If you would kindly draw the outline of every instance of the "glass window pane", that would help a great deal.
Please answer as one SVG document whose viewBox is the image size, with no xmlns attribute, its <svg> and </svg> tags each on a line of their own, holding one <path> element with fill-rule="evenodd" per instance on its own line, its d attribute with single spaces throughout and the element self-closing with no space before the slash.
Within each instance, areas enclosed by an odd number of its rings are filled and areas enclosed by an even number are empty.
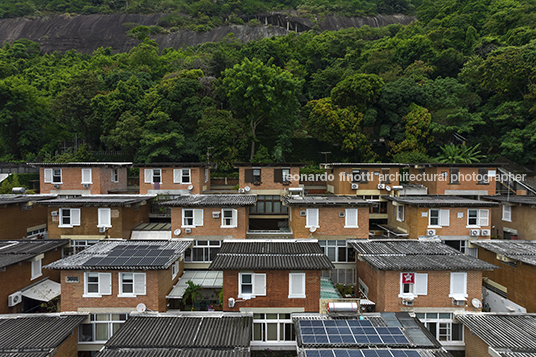
<svg viewBox="0 0 536 357">
<path fill-rule="evenodd" d="M 112 314 L 112 320 L 115 321 L 125 321 L 126 319 L 126 314 Z"/>
<path fill-rule="evenodd" d="M 256 313 L 254 314 L 253 315 L 253 319 L 264 319 L 264 314 Z"/>
<path fill-rule="evenodd" d="M 266 314 L 266 319 L 278 319 L 278 314 L 276 313 L 268 313 L 270 314 Z"/>
<path fill-rule="evenodd" d="M 263 328 L 264 324 L 262 323 L 254 323 L 253 327 L 254 333 L 254 341 L 263 341 Z"/>
<path fill-rule="evenodd" d="M 266 213 L 272 213 L 273 211 L 273 206 L 271 201 L 267 201 L 266 204 Z"/>
<path fill-rule="evenodd" d="M 285 319 L 290 320 L 291 316 L 291 314 L 278 314 L 280 315 L 280 319 Z"/>
<path fill-rule="evenodd" d="M 112 335 L 116 333 L 120 328 L 123 324 L 124 323 L 113 323 L 112 328 Z"/>
<path fill-rule="evenodd" d="M 417 313 L 415 314 L 418 319 L 423 320 L 425 317 L 425 313 Z"/>
<path fill-rule="evenodd" d="M 335 247 L 328 247 L 327 250 L 328 255 L 327 253 L 328 258 L 332 261 L 336 261 L 336 252 Z"/>
<path fill-rule="evenodd" d="M 437 336 L 437 323 L 433 322 L 430 322 L 426 324 L 426 326 L 430 332 L 431 332 L 433 336 Z"/>
<path fill-rule="evenodd" d="M 449 319 L 450 321 L 451 317 L 451 314 L 449 313 L 439 313 L 439 319 Z"/>
<path fill-rule="evenodd" d="M 110 315 L 108 314 L 96 314 L 96 321 L 109 321 L 110 319 Z"/>
<path fill-rule="evenodd" d="M 276 213 L 280 213 L 281 211 L 281 202 L 279 201 L 275 201 L 277 202 L 273 202 L 273 212 Z"/>
<path fill-rule="evenodd" d="M 268 323 L 267 326 L 267 341 L 277 341 L 278 337 L 277 336 L 278 332 L 277 330 L 278 324 L 276 323 Z"/>
<path fill-rule="evenodd" d="M 91 324 L 82 324 L 79 329 L 79 341 L 82 342 L 86 342 L 93 341 L 93 325 Z"/>
<path fill-rule="evenodd" d="M 94 326 L 96 326 L 96 336 L 95 340 L 102 341 L 108 340 L 109 336 L 108 335 L 108 324 L 106 323 L 98 323 Z"/>
<path fill-rule="evenodd" d="M 257 202 L 257 212 L 260 213 L 264 213 L 264 202 L 260 201 L 262 202 Z"/>
<path fill-rule="evenodd" d="M 462 341 L 463 339 L 463 325 L 458 323 L 453 323 L 452 326 L 452 341 Z"/>
<path fill-rule="evenodd" d="M 437 313 L 427 313 L 426 316 L 427 319 L 437 319 L 437 315 L 438 317 Z"/>
<path fill-rule="evenodd" d="M 252 294 L 252 285 L 242 285 L 242 293 L 245 294 Z"/>
<path fill-rule="evenodd" d="M 240 277 L 242 277 L 242 283 L 250 283 L 252 282 L 252 278 L 251 274 L 244 274 Z"/>
<path fill-rule="evenodd" d="M 204 248 L 193 248 L 192 261 L 204 261 L 204 255 L 203 257 Z"/>
<path fill-rule="evenodd" d="M 346 247 L 339 247 L 338 250 L 338 262 L 345 262 L 347 261 L 346 256 L 347 251 Z"/>
</svg>

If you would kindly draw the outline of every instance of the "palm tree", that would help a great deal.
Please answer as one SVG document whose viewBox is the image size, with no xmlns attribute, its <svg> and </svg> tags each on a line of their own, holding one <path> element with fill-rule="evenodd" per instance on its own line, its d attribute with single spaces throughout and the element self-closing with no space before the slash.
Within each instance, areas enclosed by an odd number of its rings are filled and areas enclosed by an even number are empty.
<svg viewBox="0 0 536 357">
<path fill-rule="evenodd" d="M 191 311 L 193 311 L 195 307 L 195 303 L 198 299 L 198 298 L 202 297 L 202 289 L 201 285 L 195 284 L 191 280 L 187 281 L 188 286 L 184 292 L 183 297 L 183 301 L 185 301 L 189 299 L 192 301 L 192 306 Z"/>
<path fill-rule="evenodd" d="M 481 155 L 479 150 L 477 150 L 480 144 L 471 147 L 467 147 L 464 142 L 462 145 L 447 144 L 440 148 L 442 152 L 438 157 L 439 163 L 477 163 L 486 156 Z"/>
</svg>

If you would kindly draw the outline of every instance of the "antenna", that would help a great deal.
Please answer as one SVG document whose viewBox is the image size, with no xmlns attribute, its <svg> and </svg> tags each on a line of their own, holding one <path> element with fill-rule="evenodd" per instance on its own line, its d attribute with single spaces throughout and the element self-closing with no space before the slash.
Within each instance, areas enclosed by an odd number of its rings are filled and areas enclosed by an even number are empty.
<svg viewBox="0 0 536 357">
<path fill-rule="evenodd" d="M 147 309 L 145 304 L 143 303 L 139 303 L 136 307 L 137 312 L 138 312 L 142 313 L 146 311 L 146 309 Z"/>
</svg>

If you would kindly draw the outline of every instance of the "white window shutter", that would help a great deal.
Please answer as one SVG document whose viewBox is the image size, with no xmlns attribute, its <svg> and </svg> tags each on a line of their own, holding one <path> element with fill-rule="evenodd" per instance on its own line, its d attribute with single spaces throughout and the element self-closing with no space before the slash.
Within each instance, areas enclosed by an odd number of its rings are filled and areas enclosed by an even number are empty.
<svg viewBox="0 0 536 357">
<path fill-rule="evenodd" d="M 306 212 L 306 227 L 318 227 L 318 216 L 319 210 L 317 209 L 307 209 Z"/>
<path fill-rule="evenodd" d="M 151 169 L 145 169 L 144 172 L 144 182 L 147 183 L 153 183 L 153 170 Z"/>
<path fill-rule="evenodd" d="M 232 225 L 233 227 L 237 227 L 237 219 L 238 211 L 235 209 L 233 209 L 232 212 Z"/>
<path fill-rule="evenodd" d="M 80 209 L 70 209 L 71 221 L 71 226 L 80 226 L 81 222 L 80 224 L 81 216 Z"/>
<path fill-rule="evenodd" d="M 289 296 L 292 297 L 301 297 L 305 296 L 304 286 L 305 278 L 305 274 L 303 273 L 290 273 L 289 276 Z"/>
<path fill-rule="evenodd" d="M 442 209 L 440 210 L 440 214 L 439 225 L 442 226 L 449 226 L 450 220 L 450 210 L 448 209 Z"/>
<path fill-rule="evenodd" d="M 467 296 L 467 273 L 465 272 L 452 272 L 451 275 L 451 295 L 458 295 Z"/>
<path fill-rule="evenodd" d="M 345 222 L 345 226 L 348 227 L 353 227 L 357 228 L 358 226 L 358 209 L 353 208 L 351 209 L 346 209 L 345 216 L 346 221 Z"/>
<path fill-rule="evenodd" d="M 52 183 L 53 179 L 53 169 L 44 169 L 44 182 L 47 183 Z"/>
<path fill-rule="evenodd" d="M 134 294 L 137 295 L 146 295 L 146 274 L 144 273 L 135 273 L 133 274 Z"/>
<path fill-rule="evenodd" d="M 253 277 L 253 295 L 258 296 L 266 296 L 266 274 L 254 274 Z"/>
<path fill-rule="evenodd" d="M 511 206 L 505 204 L 505 205 L 502 206 L 502 220 L 505 221 L 511 222 Z"/>
<path fill-rule="evenodd" d="M 89 183 L 93 182 L 92 181 L 92 170 L 90 169 L 82 169 L 82 184 Z"/>
<path fill-rule="evenodd" d="M 489 210 L 485 209 L 481 209 L 480 211 L 479 209 L 479 223 L 478 225 L 482 227 L 483 226 L 488 226 L 489 224 Z"/>
<path fill-rule="evenodd" d="M 415 279 L 414 294 L 419 295 L 427 295 L 428 274 L 424 273 L 416 273 L 415 275 Z"/>
<path fill-rule="evenodd" d="M 109 208 L 100 208 L 102 209 L 98 209 L 98 226 L 101 227 L 111 227 L 111 209 Z"/>
<path fill-rule="evenodd" d="M 173 182 L 176 183 L 181 183 L 181 169 L 174 169 L 173 172 Z"/>
<path fill-rule="evenodd" d="M 112 291 L 112 285 L 111 287 L 112 282 L 111 279 L 111 273 L 99 273 L 99 293 L 102 295 L 111 295 Z"/>
<path fill-rule="evenodd" d="M 194 219 L 193 220 L 194 222 L 194 226 L 203 226 L 203 209 L 194 209 L 193 212 Z"/>
</svg>

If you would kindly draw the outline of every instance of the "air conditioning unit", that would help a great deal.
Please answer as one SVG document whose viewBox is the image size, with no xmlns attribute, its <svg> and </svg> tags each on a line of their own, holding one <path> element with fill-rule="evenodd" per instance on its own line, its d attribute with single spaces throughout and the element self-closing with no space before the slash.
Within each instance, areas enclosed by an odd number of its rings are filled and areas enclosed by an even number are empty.
<svg viewBox="0 0 536 357">
<path fill-rule="evenodd" d="M 55 189 L 60 189 L 61 185 L 57 184 L 54 184 L 53 187 Z"/>
<path fill-rule="evenodd" d="M 190 185 L 187 187 L 189 191 L 192 191 L 194 187 L 193 185 Z"/>
<path fill-rule="evenodd" d="M 341 212 L 343 211 L 339 212 L 339 216 L 340 218 L 344 218 L 345 216 L 345 212 Z"/>
<path fill-rule="evenodd" d="M 306 211 L 305 210 L 301 210 L 300 212 L 300 216 L 305 217 L 306 215 Z"/>
<path fill-rule="evenodd" d="M 403 299 L 403 305 L 408 306 L 413 306 L 414 304 L 414 300 Z"/>
<path fill-rule="evenodd" d="M 106 232 L 108 228 L 106 227 L 99 227 L 99 233 L 104 233 Z"/>
<path fill-rule="evenodd" d="M 488 229 L 482 229 L 481 231 L 481 235 L 484 236 L 490 236 L 491 231 Z"/>
<path fill-rule="evenodd" d="M 471 229 L 470 232 L 470 236 L 472 237 L 476 237 L 480 235 L 480 230 L 476 229 Z"/>
<path fill-rule="evenodd" d="M 380 190 L 385 189 L 385 184 L 378 184 L 378 189 Z"/>
<path fill-rule="evenodd" d="M 390 186 L 386 186 L 386 189 L 389 193 L 392 189 Z"/>
<path fill-rule="evenodd" d="M 58 211 L 52 211 L 51 214 L 51 216 L 58 216 Z"/>
<path fill-rule="evenodd" d="M 212 212 L 212 218 L 220 218 L 220 212 Z"/>
<path fill-rule="evenodd" d="M 354 190 L 360 189 L 359 188 L 359 184 L 355 183 L 352 183 L 351 185 L 351 189 Z"/>
<path fill-rule="evenodd" d="M 17 292 L 8 296 L 8 307 L 12 307 L 22 302 L 22 295 L 20 291 Z"/>
<path fill-rule="evenodd" d="M 190 234 L 192 231 L 192 229 L 190 228 L 185 228 L 184 231 L 186 234 Z"/>
<path fill-rule="evenodd" d="M 457 300 L 453 298 L 452 301 L 453 305 L 460 306 L 465 306 L 466 302 L 463 300 Z"/>
<path fill-rule="evenodd" d="M 428 229 L 427 232 L 427 236 L 435 236 L 436 234 L 436 230 L 434 229 Z"/>
<path fill-rule="evenodd" d="M 239 188 L 238 191 L 238 193 L 245 193 L 245 189 L 243 188 Z"/>
<path fill-rule="evenodd" d="M 83 184 L 83 186 L 85 189 L 89 189 L 90 188 L 90 184 Z"/>
</svg>

